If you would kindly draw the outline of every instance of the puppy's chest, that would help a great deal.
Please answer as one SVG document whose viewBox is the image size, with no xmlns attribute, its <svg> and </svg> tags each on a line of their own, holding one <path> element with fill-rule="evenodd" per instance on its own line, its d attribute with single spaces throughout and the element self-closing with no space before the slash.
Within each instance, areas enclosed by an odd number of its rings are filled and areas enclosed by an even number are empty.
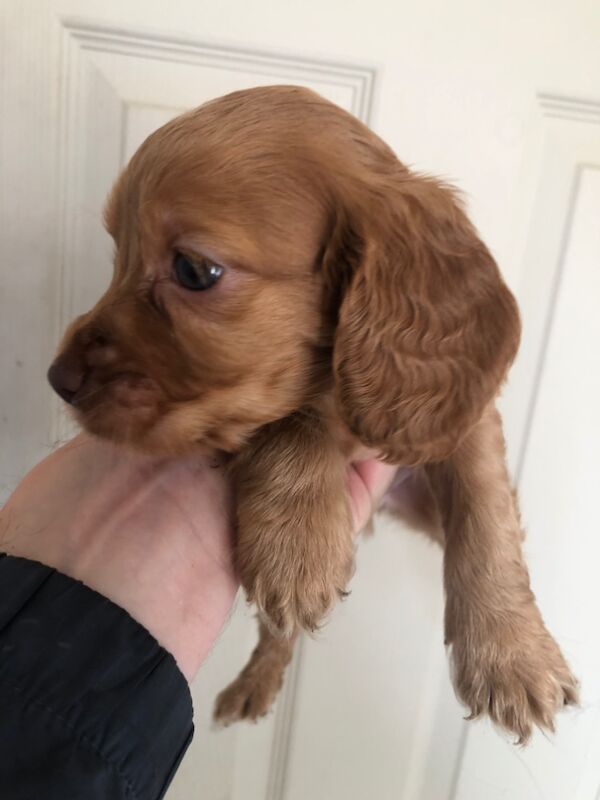
<svg viewBox="0 0 600 800">
<path fill-rule="evenodd" d="M 337 410 L 333 394 L 327 392 L 313 406 L 325 422 L 328 431 L 335 441 L 342 455 L 349 461 L 357 461 L 378 456 L 377 451 L 367 447 L 350 431 Z"/>
</svg>

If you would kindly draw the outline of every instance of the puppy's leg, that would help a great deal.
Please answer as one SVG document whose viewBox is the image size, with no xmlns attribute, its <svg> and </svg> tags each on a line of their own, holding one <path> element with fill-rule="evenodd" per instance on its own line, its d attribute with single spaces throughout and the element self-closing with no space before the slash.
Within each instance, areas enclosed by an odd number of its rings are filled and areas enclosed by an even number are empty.
<svg viewBox="0 0 600 800">
<path fill-rule="evenodd" d="M 521 549 L 522 534 L 515 495 L 511 488 L 505 464 L 505 450 L 499 414 L 494 407 L 490 407 L 453 456 L 443 463 L 426 467 L 442 514 L 445 533 L 446 644 L 451 645 L 457 695 L 471 709 L 471 719 L 487 712 L 492 720 L 517 735 L 519 744 L 528 741 L 534 725 L 553 730 L 553 717 L 558 707 L 577 702 L 577 685 L 556 643 L 546 629 L 534 599 Z"/>
<path fill-rule="evenodd" d="M 291 659 L 298 632 L 296 631 L 289 637 L 275 637 L 263 623 L 259 621 L 259 641 L 247 664 L 240 674 L 217 698 L 214 710 L 214 720 L 224 725 L 243 719 L 254 721 L 268 713 L 282 685 L 285 671 Z"/>
<path fill-rule="evenodd" d="M 338 597 L 343 593 L 352 571 L 354 551 L 351 517 L 346 496 L 346 464 L 335 442 L 331 439 L 325 426 L 316 415 L 299 413 L 264 428 L 232 464 L 235 479 L 238 522 L 237 563 L 242 583 L 250 601 L 255 602 L 262 618 L 272 631 L 290 636 L 298 626 L 313 631 Z"/>
</svg>

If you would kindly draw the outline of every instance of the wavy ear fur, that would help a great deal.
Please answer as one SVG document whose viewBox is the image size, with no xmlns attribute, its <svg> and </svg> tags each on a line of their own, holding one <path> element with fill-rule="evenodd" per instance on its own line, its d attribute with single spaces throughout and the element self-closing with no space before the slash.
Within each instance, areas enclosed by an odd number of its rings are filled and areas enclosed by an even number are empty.
<svg viewBox="0 0 600 800">
<path fill-rule="evenodd" d="M 440 460 L 450 455 L 496 394 L 517 351 L 521 327 L 516 304 L 487 248 L 480 240 L 451 189 L 430 178 L 415 176 L 398 163 L 398 173 L 382 181 L 379 173 L 376 191 L 366 189 L 353 209 L 344 211 L 344 222 L 338 221 L 336 237 L 349 243 L 344 258 L 349 274 L 340 307 L 334 346 L 334 370 L 338 408 L 351 430 L 364 444 L 377 449 L 391 462 L 411 465 Z"/>
</svg>

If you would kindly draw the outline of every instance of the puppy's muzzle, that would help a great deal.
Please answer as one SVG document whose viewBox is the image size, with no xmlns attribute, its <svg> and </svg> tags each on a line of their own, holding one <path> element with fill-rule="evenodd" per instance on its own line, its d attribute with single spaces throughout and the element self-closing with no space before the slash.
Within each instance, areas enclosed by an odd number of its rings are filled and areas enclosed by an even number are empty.
<svg viewBox="0 0 600 800">
<path fill-rule="evenodd" d="M 77 394 L 84 384 L 85 376 L 85 372 L 82 364 L 77 360 L 68 354 L 63 354 L 54 361 L 48 370 L 47 377 L 50 384 L 60 397 L 68 403 L 72 404 Z"/>
</svg>

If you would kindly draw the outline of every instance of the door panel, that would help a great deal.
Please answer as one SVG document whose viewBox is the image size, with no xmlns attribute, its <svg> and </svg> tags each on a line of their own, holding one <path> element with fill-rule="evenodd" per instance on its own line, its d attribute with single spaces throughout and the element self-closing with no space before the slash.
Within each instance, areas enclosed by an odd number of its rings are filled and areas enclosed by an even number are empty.
<svg viewBox="0 0 600 800">
<path fill-rule="evenodd" d="M 592 800 L 600 789 L 600 640 L 592 624 L 592 616 L 600 606 L 600 585 L 597 578 L 598 550 L 597 494 L 599 477 L 598 456 L 600 449 L 600 352 L 600 149 L 595 164 L 579 164 L 573 175 L 572 203 L 563 228 L 564 244 L 544 355 L 535 396 L 535 408 L 527 435 L 520 481 L 524 519 L 529 531 L 527 549 L 532 578 L 548 625 L 561 642 L 582 683 L 582 709 L 562 719 L 556 738 L 537 737 L 524 752 L 506 743 L 488 729 L 469 732 L 456 798 L 461 800 L 498 799 Z"/>
</svg>

